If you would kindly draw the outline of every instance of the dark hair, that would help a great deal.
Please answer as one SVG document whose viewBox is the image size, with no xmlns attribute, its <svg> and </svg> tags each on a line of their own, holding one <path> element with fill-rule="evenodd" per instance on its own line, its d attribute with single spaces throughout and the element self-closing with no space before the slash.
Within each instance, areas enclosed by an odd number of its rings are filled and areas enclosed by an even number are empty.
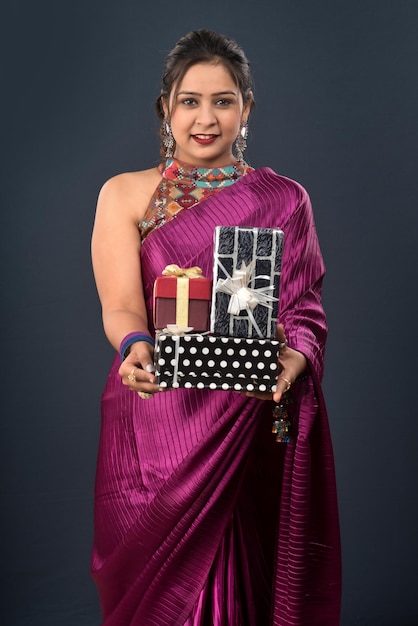
<svg viewBox="0 0 418 626">
<path fill-rule="evenodd" d="M 168 103 L 170 94 L 174 86 L 178 86 L 186 73 L 192 66 L 198 63 L 222 63 L 229 71 L 240 90 L 245 106 L 250 98 L 253 105 L 252 88 L 252 80 L 249 62 L 242 48 L 233 40 L 223 35 L 204 29 L 198 29 L 187 34 L 181 38 L 167 56 L 163 70 L 161 93 L 155 104 L 159 118 L 164 119 L 164 112 L 162 104 L 163 99 Z"/>
</svg>

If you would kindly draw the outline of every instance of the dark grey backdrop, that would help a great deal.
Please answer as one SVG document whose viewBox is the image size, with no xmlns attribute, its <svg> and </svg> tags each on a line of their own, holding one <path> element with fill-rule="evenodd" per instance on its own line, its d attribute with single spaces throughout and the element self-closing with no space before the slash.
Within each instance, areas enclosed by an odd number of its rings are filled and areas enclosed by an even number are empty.
<svg viewBox="0 0 418 626">
<path fill-rule="evenodd" d="M 92 498 L 99 423 L 99 398 L 113 353 L 104 340 L 89 258 L 89 243 L 98 189 L 107 178 L 121 171 L 149 167 L 158 161 L 153 101 L 158 92 L 162 58 L 180 35 L 197 26 L 217 29 L 237 38 L 252 60 L 256 86 L 257 109 L 252 117 L 248 157 L 254 166 L 267 165 L 301 182 L 310 190 L 328 273 L 324 292 L 330 327 L 325 384 L 335 445 L 344 554 L 344 585 L 343 626 L 406 626 L 418 623 L 416 597 L 417 521 L 417 410 L 416 406 L 417 224 L 418 2 L 413 0 L 297 1 L 246 2 L 213 0 L 209 3 L 110 1 L 6 0 L 2 6 L 1 153 L 2 389 L 1 440 L 2 568 L 1 623 L 10 626 L 97 626 L 100 620 L 95 591 L 88 574 L 92 527 Z"/>
</svg>

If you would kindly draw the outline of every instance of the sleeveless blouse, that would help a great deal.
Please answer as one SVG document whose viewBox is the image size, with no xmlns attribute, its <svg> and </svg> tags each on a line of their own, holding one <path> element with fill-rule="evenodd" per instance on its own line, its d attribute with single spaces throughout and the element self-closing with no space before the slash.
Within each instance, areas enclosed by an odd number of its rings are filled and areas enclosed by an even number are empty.
<svg viewBox="0 0 418 626">
<path fill-rule="evenodd" d="M 216 168 L 195 167 L 169 157 L 165 162 L 161 163 L 158 168 L 161 174 L 162 178 L 153 195 L 143 218 L 138 225 L 142 241 L 154 230 L 177 216 L 180 211 L 190 208 L 211 195 L 234 183 L 248 173 L 255 170 L 243 161 L 237 161 L 232 164 Z"/>
</svg>

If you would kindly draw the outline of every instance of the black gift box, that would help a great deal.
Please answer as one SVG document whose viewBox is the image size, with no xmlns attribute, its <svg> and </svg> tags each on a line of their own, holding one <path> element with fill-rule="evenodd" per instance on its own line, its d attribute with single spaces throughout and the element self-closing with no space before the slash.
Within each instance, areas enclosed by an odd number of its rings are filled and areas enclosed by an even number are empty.
<svg viewBox="0 0 418 626">
<path fill-rule="evenodd" d="M 189 388 L 233 390 L 240 391 L 275 391 L 278 372 L 278 341 L 264 339 L 221 337 L 199 334 L 175 335 L 162 331 L 156 333 L 155 362 L 157 385 L 174 389 L 180 387 Z"/>
<path fill-rule="evenodd" d="M 214 273 L 211 315 L 211 332 L 216 335 L 228 337 L 252 337 L 275 338 L 278 313 L 278 303 L 283 241 L 283 233 L 280 229 L 231 227 L 219 226 L 215 228 L 214 265 Z M 236 270 L 241 270 L 244 263 L 247 268 L 253 262 L 251 277 L 247 287 L 256 291 L 273 285 L 273 290 L 267 292 L 276 299 L 267 306 L 258 303 L 249 313 L 247 309 L 242 309 L 236 315 L 228 312 L 232 295 L 219 291 L 220 281 L 233 277 Z"/>
</svg>

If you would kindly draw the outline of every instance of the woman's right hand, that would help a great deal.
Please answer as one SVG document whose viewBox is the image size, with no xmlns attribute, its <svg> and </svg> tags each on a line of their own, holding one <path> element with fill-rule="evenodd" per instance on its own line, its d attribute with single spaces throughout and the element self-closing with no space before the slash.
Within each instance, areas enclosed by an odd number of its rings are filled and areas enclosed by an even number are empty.
<svg viewBox="0 0 418 626">
<path fill-rule="evenodd" d="M 154 375 L 153 354 L 153 348 L 148 342 L 141 341 L 132 344 L 129 353 L 119 368 L 119 374 L 122 379 L 122 383 L 127 386 L 133 391 L 135 391 L 144 399 L 148 397 L 140 394 L 146 394 L 150 397 L 161 390 L 156 383 L 156 379 Z"/>
</svg>

